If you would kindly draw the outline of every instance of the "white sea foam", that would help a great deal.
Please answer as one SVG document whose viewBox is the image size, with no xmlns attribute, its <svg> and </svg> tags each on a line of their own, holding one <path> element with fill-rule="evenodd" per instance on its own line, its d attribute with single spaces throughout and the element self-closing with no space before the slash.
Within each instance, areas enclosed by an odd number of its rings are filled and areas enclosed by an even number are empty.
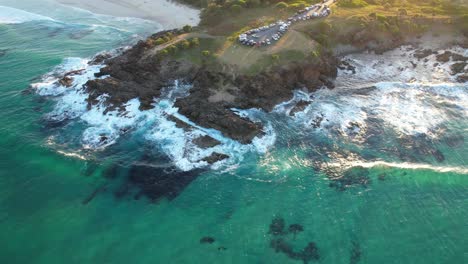
<svg viewBox="0 0 468 264">
<path fill-rule="evenodd" d="M 337 87 L 348 88 L 360 87 L 379 82 L 402 82 L 407 83 L 411 82 L 428 83 L 443 83 L 455 81 L 459 74 L 453 75 L 449 66 L 456 62 L 451 61 L 443 63 L 437 61 L 436 56 L 446 51 L 446 50 L 466 56 L 468 56 L 468 50 L 457 46 L 447 49 L 441 50 L 436 54 L 432 54 L 423 59 L 418 60 L 414 55 L 417 50 L 410 46 L 404 46 L 387 52 L 381 55 L 377 55 L 372 53 L 362 53 L 349 55 L 343 58 L 356 68 L 356 74 L 352 74 L 350 71 L 340 70 L 339 75 L 336 81 Z"/>
<path fill-rule="evenodd" d="M 407 135 L 425 134 L 429 136 L 435 136 L 434 131 L 445 122 L 455 116 L 459 118 L 468 115 L 468 84 L 454 83 L 455 76 L 451 74 L 450 66 L 453 62 L 438 65 L 434 68 L 436 61 L 435 54 L 429 56 L 426 62 L 412 57 L 415 51 L 409 47 L 402 47 L 382 55 L 368 54 L 359 54 L 351 55 L 344 58 L 356 67 L 356 75 L 344 70 L 340 72 L 337 81 L 337 87 L 333 90 L 321 90 L 314 94 L 315 98 L 313 103 L 301 114 L 296 114 L 296 118 L 308 126 L 318 120 L 322 119 L 320 130 L 333 131 L 346 135 L 365 132 L 369 118 L 377 118 L 400 134 Z M 467 56 L 467 50 L 455 47 L 448 50 Z M 414 68 L 411 61 L 418 65 Z M 356 131 L 357 125 L 361 131 Z M 438 54 L 446 51 L 442 50 Z"/>
<path fill-rule="evenodd" d="M 57 103 L 53 111 L 47 114 L 47 118 L 56 121 L 62 121 L 70 119 L 76 119 L 85 123 L 87 127 L 82 133 L 81 141 L 83 148 L 91 150 L 101 150 L 117 142 L 122 134 L 137 130 L 143 134 L 145 139 L 162 151 L 171 159 L 178 168 L 185 171 L 208 166 L 207 162 L 203 160 L 216 152 L 228 155 L 229 159 L 215 163 L 211 167 L 215 169 L 228 168 L 233 168 L 243 160 L 243 156 L 249 152 L 255 152 L 264 153 L 275 143 L 276 136 L 270 123 L 266 125 L 265 136 L 254 138 L 252 144 L 244 145 L 234 140 L 225 137 L 218 131 L 201 127 L 194 123 L 184 116 L 178 113 L 178 109 L 174 107 L 175 98 L 186 95 L 190 87 L 175 82 L 173 87 L 168 87 L 161 97 L 155 100 L 153 110 L 139 111 L 140 103 L 138 99 L 133 99 L 126 103 L 123 111 L 116 110 L 106 111 L 105 101 L 106 95 L 98 98 L 99 103 L 87 110 L 88 104 L 86 100 L 88 96 L 84 90 L 83 86 L 88 80 L 92 79 L 102 66 L 88 65 L 88 60 L 71 58 L 65 60 L 63 64 L 58 67 L 51 73 L 45 76 L 43 81 L 32 85 L 39 95 L 57 97 Z M 200 148 L 193 143 L 194 139 L 204 135 L 208 135 L 222 143 L 220 145 L 206 149 Z M 73 82 L 71 87 L 64 87 L 58 82 L 65 72 L 83 70 L 77 75 L 73 75 Z M 189 131 L 179 128 L 174 121 L 170 120 L 168 116 L 174 116 L 193 127 Z M 243 111 L 243 115 L 250 117 L 255 110 L 250 111 Z"/>
<path fill-rule="evenodd" d="M 49 17 L 33 13 L 18 9 L 4 6 L 0 6 L 0 24 L 18 24 L 33 21 L 55 21 L 55 20 Z"/>
</svg>

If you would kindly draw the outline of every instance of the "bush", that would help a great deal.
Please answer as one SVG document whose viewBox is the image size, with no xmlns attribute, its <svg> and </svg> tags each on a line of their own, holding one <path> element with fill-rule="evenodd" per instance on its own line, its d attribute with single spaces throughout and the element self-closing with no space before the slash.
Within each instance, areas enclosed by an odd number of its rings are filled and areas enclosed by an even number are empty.
<svg viewBox="0 0 468 264">
<path fill-rule="evenodd" d="M 179 47 L 183 49 L 189 49 L 191 47 L 191 43 L 187 40 L 184 40 L 179 43 Z"/>
<path fill-rule="evenodd" d="M 275 7 L 280 9 L 284 9 L 288 8 L 288 4 L 284 2 L 280 2 L 276 4 Z"/>
<path fill-rule="evenodd" d="M 191 46 L 196 47 L 198 47 L 200 44 L 200 42 L 198 38 L 195 38 L 191 39 Z"/>
<path fill-rule="evenodd" d="M 210 57 L 211 56 L 211 52 L 207 50 L 203 50 L 205 51 L 202 51 L 202 55 L 205 57 Z"/>
<path fill-rule="evenodd" d="M 177 53 L 178 49 L 175 45 L 171 45 L 166 48 L 167 50 L 170 54 L 174 54 Z"/>
<path fill-rule="evenodd" d="M 279 61 L 280 58 L 279 55 L 274 54 L 274 55 L 271 56 L 273 61 L 275 62 Z"/>
<path fill-rule="evenodd" d="M 192 31 L 192 27 L 190 25 L 186 25 L 183 27 L 183 31 L 187 33 Z"/>
<path fill-rule="evenodd" d="M 156 45 L 160 45 L 166 42 L 163 38 L 159 38 L 155 40 L 154 43 Z"/>
</svg>

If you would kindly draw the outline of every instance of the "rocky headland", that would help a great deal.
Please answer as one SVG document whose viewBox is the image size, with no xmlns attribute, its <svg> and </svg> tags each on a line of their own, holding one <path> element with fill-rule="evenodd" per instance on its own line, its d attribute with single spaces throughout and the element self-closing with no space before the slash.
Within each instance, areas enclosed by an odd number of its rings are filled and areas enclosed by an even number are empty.
<svg viewBox="0 0 468 264">
<path fill-rule="evenodd" d="M 154 100 L 159 97 L 165 88 L 173 86 L 175 81 L 184 84 L 192 85 L 188 96 L 177 99 L 175 106 L 179 108 L 179 113 L 185 116 L 193 122 L 203 127 L 216 129 L 225 136 L 246 144 L 250 143 L 254 137 L 262 135 L 263 129 L 262 125 L 237 114 L 232 109 L 248 109 L 255 108 L 270 111 L 278 104 L 292 98 L 294 90 L 301 89 L 311 92 L 324 87 L 333 88 L 333 80 L 337 74 L 338 59 L 331 54 L 325 53 L 319 58 L 307 58 L 300 62 L 293 62 L 283 65 L 272 65 L 256 75 L 243 74 L 235 67 L 217 62 L 196 64 L 186 60 L 161 57 L 156 54 L 151 55 L 151 50 L 143 41 L 116 57 L 106 60 L 106 66 L 95 76 L 104 78 L 91 80 L 85 85 L 89 95 L 88 102 L 90 108 L 99 102 L 99 98 L 103 95 L 107 95 L 104 104 L 110 109 L 122 107 L 125 103 L 134 98 L 138 98 L 141 103 L 140 110 L 147 110 L 153 108 Z M 156 39 L 168 32 L 161 32 L 150 37 Z M 64 78 L 71 78 L 67 74 Z"/>
</svg>

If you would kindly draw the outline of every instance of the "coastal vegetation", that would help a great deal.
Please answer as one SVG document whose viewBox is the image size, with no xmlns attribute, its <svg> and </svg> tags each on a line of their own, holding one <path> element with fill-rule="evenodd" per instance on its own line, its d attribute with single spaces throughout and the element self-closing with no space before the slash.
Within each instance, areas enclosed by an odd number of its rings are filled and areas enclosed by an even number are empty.
<svg viewBox="0 0 468 264">
<path fill-rule="evenodd" d="M 180 60 L 188 60 L 199 65 L 213 62 L 235 66 L 245 74 L 256 74 L 273 66 L 323 56 L 324 52 L 332 52 L 341 44 L 350 44 L 357 47 L 366 48 L 372 43 L 372 49 L 378 52 L 400 45 L 409 38 L 419 37 L 430 30 L 444 28 L 443 32 L 449 33 L 457 31 L 461 34 L 468 35 L 468 6 L 446 0 L 418 0 L 414 1 L 398 0 L 341 0 L 332 5 L 332 14 L 328 17 L 295 24 L 282 39 L 269 47 L 256 48 L 240 46 L 237 42 L 238 35 L 250 29 L 270 24 L 280 19 L 286 19 L 305 6 L 321 2 L 316 0 L 301 1 L 297 0 L 272 1 L 256 0 L 222 0 L 216 1 L 194 0 L 180 0 L 184 3 L 202 8 L 200 27 L 187 26 L 147 40 L 147 48 L 154 49 L 160 59 L 170 57 Z"/>
</svg>

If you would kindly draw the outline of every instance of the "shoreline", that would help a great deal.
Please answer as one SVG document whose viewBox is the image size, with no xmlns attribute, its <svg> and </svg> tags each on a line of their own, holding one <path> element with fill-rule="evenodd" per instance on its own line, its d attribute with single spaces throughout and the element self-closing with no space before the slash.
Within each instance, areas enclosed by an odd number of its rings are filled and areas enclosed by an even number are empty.
<svg viewBox="0 0 468 264">
<path fill-rule="evenodd" d="M 57 3 L 87 10 L 94 13 L 119 17 L 131 17 L 154 21 L 162 25 L 164 29 L 178 28 L 186 25 L 197 26 L 200 21 L 200 11 L 191 7 L 166 0 L 108 0 L 104 1 L 84 0 L 55 0 Z"/>
</svg>

